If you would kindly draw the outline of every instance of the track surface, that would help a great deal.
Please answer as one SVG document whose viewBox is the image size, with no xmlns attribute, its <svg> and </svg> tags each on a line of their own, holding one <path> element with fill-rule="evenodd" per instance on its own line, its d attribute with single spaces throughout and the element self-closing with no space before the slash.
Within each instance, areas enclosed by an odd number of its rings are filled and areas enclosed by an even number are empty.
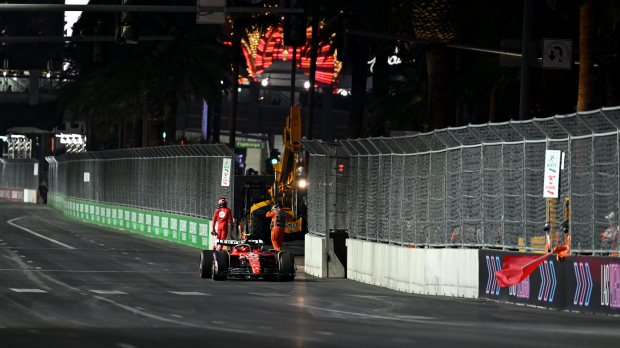
<svg viewBox="0 0 620 348">
<path fill-rule="evenodd" d="M 412 347 L 534 347 L 617 346 L 620 339 L 620 318 L 545 310 L 478 300 L 411 295 L 348 280 L 320 279 L 300 273 L 293 283 L 235 280 L 222 282 L 200 279 L 198 275 L 199 251 L 192 248 L 140 235 L 81 222 L 63 216 L 60 211 L 45 206 L 0 202 L 0 347 L 207 347 L 224 346 L 287 347 Z"/>
</svg>

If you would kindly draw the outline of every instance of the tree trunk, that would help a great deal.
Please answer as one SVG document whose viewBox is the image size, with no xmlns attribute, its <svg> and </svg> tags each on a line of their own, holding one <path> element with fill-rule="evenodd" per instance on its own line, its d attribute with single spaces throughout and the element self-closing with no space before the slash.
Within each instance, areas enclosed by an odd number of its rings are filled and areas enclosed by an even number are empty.
<svg viewBox="0 0 620 348">
<path fill-rule="evenodd" d="M 232 88 L 231 95 L 231 103 L 229 117 L 230 122 L 229 125 L 229 148 L 234 148 L 236 141 L 236 118 L 237 114 L 238 92 L 239 85 L 238 83 L 241 48 L 241 33 L 237 34 L 233 33 L 232 38 L 232 69 L 231 84 Z"/>
<path fill-rule="evenodd" d="M 367 64 L 368 50 L 366 45 L 358 42 L 358 53 L 353 63 L 352 76 L 351 98 L 351 102 L 348 121 L 348 130 L 347 135 L 349 139 L 355 139 L 360 137 L 363 124 L 367 77 Z"/>
<path fill-rule="evenodd" d="M 379 123 L 375 128 L 371 130 L 371 136 L 374 137 L 384 136 L 385 130 L 385 118 L 378 114 L 378 109 L 375 103 L 389 94 L 389 65 L 388 60 L 389 52 L 384 48 L 382 49 L 377 49 L 376 58 L 373 68 L 372 102 L 375 106 L 373 113 L 373 119 L 375 120 L 379 119 Z"/>
<path fill-rule="evenodd" d="M 426 55 L 428 74 L 428 107 L 429 131 L 437 129 L 446 128 L 449 124 L 450 109 L 449 102 L 449 92 L 450 88 L 449 77 L 449 60 L 447 48 L 442 44 L 428 44 L 426 48 Z"/>
<path fill-rule="evenodd" d="M 592 110 L 593 106 L 594 86 L 594 47 L 596 39 L 595 34 L 596 27 L 595 18 L 595 4 L 593 0 L 581 6 L 580 11 L 580 20 L 579 57 L 580 61 L 579 68 L 579 77 L 578 96 L 577 111 L 587 111 Z"/>
<path fill-rule="evenodd" d="M 163 144 L 170 143 L 167 145 L 176 143 L 177 110 L 177 95 L 176 82 L 174 77 L 170 77 L 167 88 L 165 93 L 164 104 L 164 131 L 166 134 L 166 142 Z"/>
</svg>

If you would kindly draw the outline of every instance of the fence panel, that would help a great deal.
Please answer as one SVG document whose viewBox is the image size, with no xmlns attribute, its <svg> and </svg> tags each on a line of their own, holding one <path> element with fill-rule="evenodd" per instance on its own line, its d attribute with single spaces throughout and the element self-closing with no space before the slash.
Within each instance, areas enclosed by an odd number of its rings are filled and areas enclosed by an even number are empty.
<svg viewBox="0 0 620 348">
<path fill-rule="evenodd" d="M 466 247 L 497 247 L 516 250 L 544 250 L 546 243 L 544 228 L 546 221 L 551 223 L 552 247 L 567 242 L 560 228 L 563 221 L 569 221 L 572 251 L 607 255 L 618 251 L 620 195 L 620 108 L 605 108 L 600 110 L 551 118 L 467 126 L 402 137 L 347 140 L 341 142 L 349 155 L 350 174 L 347 197 L 337 197 L 335 205 L 346 199 L 348 216 L 344 222 L 351 238 L 423 247 L 454 245 Z M 543 197 L 545 150 L 560 150 L 562 154 L 559 197 L 548 200 Z M 309 216 L 315 208 L 325 209 L 320 200 L 326 197 L 313 196 L 314 206 L 309 208 Z M 319 179 L 324 173 L 313 173 Z"/>
<path fill-rule="evenodd" d="M 234 198 L 231 194 L 232 183 L 227 187 L 221 186 L 223 158 L 232 158 L 232 151 L 222 145 L 186 145 L 154 148 L 118 150 L 65 155 L 45 158 L 50 165 L 49 177 L 50 183 L 50 191 L 62 194 L 69 198 L 91 201 L 107 204 L 185 215 L 195 217 L 208 218 L 217 205 L 217 197 L 227 197 L 230 209 L 234 204 Z M 91 183 L 84 183 L 84 172 L 90 172 Z"/>
</svg>

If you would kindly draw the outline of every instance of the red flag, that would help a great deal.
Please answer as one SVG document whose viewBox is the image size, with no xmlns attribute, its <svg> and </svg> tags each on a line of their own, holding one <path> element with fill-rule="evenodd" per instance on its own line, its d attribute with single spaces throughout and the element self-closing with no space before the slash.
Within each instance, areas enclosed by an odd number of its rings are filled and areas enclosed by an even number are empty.
<svg viewBox="0 0 620 348">
<path fill-rule="evenodd" d="M 510 255 L 503 256 L 503 266 L 502 270 L 496 271 L 495 274 L 497 278 L 497 282 L 499 287 L 515 286 L 521 282 L 533 272 L 550 254 L 546 254 L 542 256 Z"/>
</svg>

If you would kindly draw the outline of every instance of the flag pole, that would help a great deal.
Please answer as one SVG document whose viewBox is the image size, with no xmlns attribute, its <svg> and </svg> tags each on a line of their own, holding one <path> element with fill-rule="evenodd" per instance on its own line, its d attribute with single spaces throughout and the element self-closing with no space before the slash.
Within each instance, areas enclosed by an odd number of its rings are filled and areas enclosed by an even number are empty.
<svg viewBox="0 0 620 348">
<path fill-rule="evenodd" d="M 552 253 L 548 253 L 540 257 L 533 261 L 532 261 L 525 265 L 521 267 L 522 270 L 527 267 L 545 258 L 551 254 Z"/>
</svg>

